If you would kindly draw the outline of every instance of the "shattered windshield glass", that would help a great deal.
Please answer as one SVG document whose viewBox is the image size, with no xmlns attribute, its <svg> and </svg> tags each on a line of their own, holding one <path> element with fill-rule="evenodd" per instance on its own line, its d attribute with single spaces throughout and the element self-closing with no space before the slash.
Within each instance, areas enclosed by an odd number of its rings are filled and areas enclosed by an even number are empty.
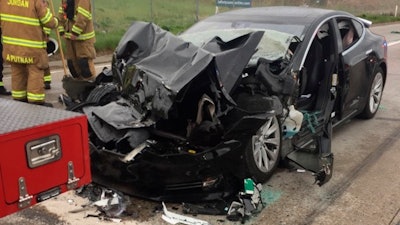
<svg viewBox="0 0 400 225">
<path fill-rule="evenodd" d="M 190 42 L 197 46 L 202 47 L 212 39 L 216 37 L 220 38 L 225 42 L 230 41 L 236 38 L 255 31 L 263 31 L 264 34 L 257 48 L 257 52 L 253 55 L 249 62 L 250 65 L 254 65 L 260 57 L 273 61 L 278 59 L 284 57 L 288 50 L 289 46 L 292 41 L 294 37 L 292 34 L 290 34 L 272 30 L 265 30 L 243 29 L 228 29 L 224 30 L 210 30 L 201 32 L 191 33 L 186 33 L 179 36 L 184 40 Z"/>
</svg>

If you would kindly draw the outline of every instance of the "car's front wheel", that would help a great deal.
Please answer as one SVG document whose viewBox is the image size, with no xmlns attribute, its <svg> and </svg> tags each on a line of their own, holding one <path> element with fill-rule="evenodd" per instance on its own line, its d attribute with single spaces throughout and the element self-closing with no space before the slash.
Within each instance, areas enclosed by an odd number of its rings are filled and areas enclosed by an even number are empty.
<svg viewBox="0 0 400 225">
<path fill-rule="evenodd" d="M 359 116 L 360 118 L 369 119 L 375 116 L 375 115 L 378 110 L 382 98 L 384 83 L 384 79 L 383 70 L 379 67 L 375 72 L 373 79 L 373 80 L 369 89 L 368 95 L 368 99 L 364 109 Z"/>
<path fill-rule="evenodd" d="M 274 116 L 267 119 L 265 124 L 253 135 L 251 140 L 248 145 L 245 152 L 246 168 L 249 175 L 257 182 L 264 182 L 270 177 L 277 166 L 280 160 L 281 142 L 281 129 L 279 121 L 276 116 Z"/>
</svg>

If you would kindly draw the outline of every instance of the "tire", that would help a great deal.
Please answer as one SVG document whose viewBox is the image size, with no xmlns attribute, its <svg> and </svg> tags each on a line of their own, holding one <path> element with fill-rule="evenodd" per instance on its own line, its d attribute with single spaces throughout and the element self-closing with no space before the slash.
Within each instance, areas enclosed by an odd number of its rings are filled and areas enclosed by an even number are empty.
<svg viewBox="0 0 400 225">
<path fill-rule="evenodd" d="M 272 174 L 277 166 L 280 160 L 281 144 L 281 136 L 282 138 L 281 127 L 279 121 L 276 116 L 274 116 L 267 119 L 266 123 L 258 130 L 256 134 L 252 136 L 251 140 L 249 142 L 244 154 L 245 158 L 246 172 L 255 182 L 264 182 L 269 179 Z"/>
<path fill-rule="evenodd" d="M 359 117 L 365 119 L 370 119 L 374 117 L 378 110 L 381 102 L 383 91 L 384 83 L 384 79 L 383 70 L 379 67 L 375 72 L 375 73 L 368 92 L 368 97 L 367 101 L 363 110 L 360 114 Z"/>
<path fill-rule="evenodd" d="M 111 102 L 111 100 L 116 100 L 116 98 L 114 99 L 106 99 L 107 95 L 113 94 L 116 95 L 115 93 L 117 92 L 117 88 L 115 85 L 109 84 L 105 84 L 107 85 L 100 85 L 94 88 L 89 94 L 85 101 L 88 102 L 93 102 L 98 104 L 99 105 L 104 105 L 110 102 Z"/>
</svg>

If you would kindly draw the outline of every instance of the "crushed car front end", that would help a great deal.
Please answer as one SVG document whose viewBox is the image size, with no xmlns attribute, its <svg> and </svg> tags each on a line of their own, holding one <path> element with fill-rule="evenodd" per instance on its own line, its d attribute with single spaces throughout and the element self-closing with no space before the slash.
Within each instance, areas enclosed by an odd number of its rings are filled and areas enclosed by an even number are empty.
<svg viewBox="0 0 400 225">
<path fill-rule="evenodd" d="M 260 42 L 265 40 L 264 31 L 242 31 L 225 41 L 218 37 L 211 38 L 202 48 L 169 33 L 150 23 L 136 22 L 125 34 L 115 52 L 110 73 L 113 82 L 99 85 L 88 96 L 82 110 L 88 117 L 91 130 L 92 162 L 94 181 L 103 184 L 113 186 L 128 193 L 156 200 L 174 199 L 179 201 L 179 196 L 195 200 L 203 200 L 219 198 L 236 193 L 240 187 L 241 179 L 253 176 L 250 171 L 258 171 L 261 179 L 266 179 L 279 160 L 279 153 L 281 146 L 281 130 L 278 118 L 283 112 L 282 100 L 275 96 L 269 95 L 261 72 L 258 78 L 254 75 L 259 64 L 253 59 Z M 250 161 L 255 156 L 260 162 Z M 291 85 L 295 89 L 295 82 L 289 80 Z M 266 150 L 271 152 L 266 155 Z"/>
</svg>

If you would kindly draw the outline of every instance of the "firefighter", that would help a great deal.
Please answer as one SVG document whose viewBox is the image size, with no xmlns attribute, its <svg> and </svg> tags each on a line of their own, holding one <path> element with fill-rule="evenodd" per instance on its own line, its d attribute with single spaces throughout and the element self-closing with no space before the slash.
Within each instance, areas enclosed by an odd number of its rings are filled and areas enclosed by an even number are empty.
<svg viewBox="0 0 400 225">
<path fill-rule="evenodd" d="M 62 0 L 59 10 L 59 18 L 60 24 L 58 29 L 61 36 L 65 37 L 66 47 L 66 54 L 67 64 L 70 72 L 73 77 L 79 80 L 91 81 L 95 81 L 95 75 L 94 58 L 96 57 L 96 53 L 94 45 L 95 41 L 95 34 L 92 16 L 92 11 L 91 0 Z"/>
<path fill-rule="evenodd" d="M 46 50 L 46 42 L 43 27 L 55 28 L 59 25 L 57 18 L 53 16 L 49 9 L 46 5 L 45 0 L 30 0 L 8 1 L 0 1 L 0 17 L 2 30 L 3 34 L 2 38 L 3 44 L 3 58 L 11 65 L 12 83 L 12 98 L 21 101 L 26 101 L 30 103 L 48 106 L 53 106 L 49 103 L 45 103 L 45 94 L 43 85 L 44 81 L 43 76 L 44 70 L 48 64 L 48 58 Z"/>
<path fill-rule="evenodd" d="M 3 79 L 3 59 L 0 55 L 0 95 L 11 95 L 11 92 L 7 90 L 4 86 Z M 0 51 L 1 53 L 3 49 L 3 46 L 0 40 Z M 0 38 L 1 40 L 1 27 L 0 29 Z"/>
</svg>

